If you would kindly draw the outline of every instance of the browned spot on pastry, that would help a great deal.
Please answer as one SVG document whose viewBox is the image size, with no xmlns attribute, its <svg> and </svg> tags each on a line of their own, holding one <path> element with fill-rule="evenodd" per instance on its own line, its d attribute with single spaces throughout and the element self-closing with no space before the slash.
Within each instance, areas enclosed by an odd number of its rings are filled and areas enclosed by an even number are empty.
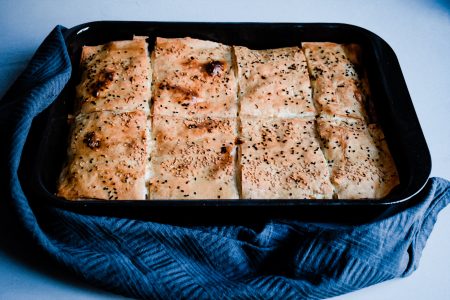
<svg viewBox="0 0 450 300">
<path fill-rule="evenodd" d="M 238 137 L 236 138 L 235 139 L 235 145 L 240 145 L 244 143 L 244 141 Z"/>
<path fill-rule="evenodd" d="M 214 60 L 216 61 L 207 62 L 204 66 L 204 70 L 208 75 L 213 76 L 218 76 L 224 69 L 224 62 Z"/>
<path fill-rule="evenodd" d="M 199 97 L 199 96 L 198 92 L 191 89 L 186 88 L 176 85 L 172 85 L 165 83 L 161 83 L 158 87 L 162 90 L 170 90 L 174 93 L 175 101 L 180 104 L 184 106 L 188 106 L 193 99 L 195 97 Z"/>
<path fill-rule="evenodd" d="M 88 132 L 84 137 L 83 141 L 89 148 L 93 149 L 100 148 L 100 139 L 96 136 L 95 132 Z"/>
<path fill-rule="evenodd" d="M 113 82 L 114 78 L 115 72 L 110 70 L 103 70 L 99 75 L 98 80 L 91 85 L 92 95 L 92 96 L 97 97 L 98 97 L 100 92 L 105 89 Z"/>
</svg>

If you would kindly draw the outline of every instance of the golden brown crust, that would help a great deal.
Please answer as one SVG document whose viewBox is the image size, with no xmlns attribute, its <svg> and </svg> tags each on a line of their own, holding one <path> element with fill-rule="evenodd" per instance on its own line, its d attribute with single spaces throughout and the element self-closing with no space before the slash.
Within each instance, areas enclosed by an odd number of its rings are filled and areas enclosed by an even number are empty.
<svg viewBox="0 0 450 300">
<path fill-rule="evenodd" d="M 242 170 L 242 197 L 249 199 L 275 199 L 332 198 L 333 188 L 329 180 L 328 168 L 315 133 L 314 121 L 295 118 L 287 119 L 265 119 L 248 117 L 242 121 L 242 132 L 241 157 L 240 161 Z"/>
<path fill-rule="evenodd" d="M 109 110 L 114 111 L 128 111 L 141 110 L 147 112 L 149 111 L 151 73 L 150 60 L 148 54 L 148 45 L 145 40 L 145 37 L 136 37 L 132 40 L 126 41 L 117 41 L 98 46 L 84 46 L 82 50 L 81 59 L 81 71 L 82 69 L 81 81 L 76 90 L 77 94 L 75 112 L 86 113 Z"/>
<path fill-rule="evenodd" d="M 384 198 L 399 182 L 397 171 L 380 128 L 373 124 L 368 126 L 363 122 L 351 118 L 343 119 L 338 119 L 327 116 L 323 116 L 318 118 L 318 130 L 324 145 L 324 153 L 331 169 L 331 180 L 335 187 L 338 199 Z"/>
<path fill-rule="evenodd" d="M 234 162 L 235 156 L 236 119 L 216 119 L 206 118 L 186 119 L 162 116 L 155 116 L 153 120 L 153 133 L 155 148 L 152 157 L 152 164 L 154 177 L 150 186 L 151 199 L 239 199 L 235 177 L 235 166 Z"/>
<path fill-rule="evenodd" d="M 57 195 L 69 199 L 239 199 L 271 199 L 332 198 L 334 193 L 339 199 L 383 198 L 399 183 L 397 171 L 380 128 L 369 121 L 365 108 L 369 92 L 366 76 L 359 71 L 360 46 L 329 43 L 303 43 L 304 54 L 298 47 L 263 50 L 252 50 L 239 46 L 230 47 L 218 43 L 187 38 L 166 39 L 157 37 L 151 64 L 144 36 L 128 41 L 117 41 L 105 45 L 83 47 L 81 61 L 82 78 L 77 88 L 76 112 L 68 152 L 68 161 L 60 176 Z M 153 128 L 151 133 L 149 103 L 152 72 L 150 65 L 154 67 L 152 116 Z M 238 118 L 238 96 L 241 104 Z M 316 120 L 316 107 L 320 114 Z M 312 100 L 311 84 L 314 91 Z"/>
<path fill-rule="evenodd" d="M 152 56 L 154 72 L 153 107 L 153 115 L 159 115 L 185 117 L 237 117 L 237 85 L 232 60 L 231 47 L 217 43 L 188 38 L 179 38 L 173 39 L 157 38 L 154 52 Z"/>
<path fill-rule="evenodd" d="M 96 112 L 84 115 L 80 115 L 75 119 L 68 151 L 68 162 L 60 177 L 57 195 L 71 200 L 82 199 L 113 199 L 117 200 L 128 199 L 146 199 L 145 174 L 145 165 L 149 155 L 147 147 L 148 133 L 146 129 L 147 117 L 142 111 L 122 113 L 108 112 Z"/>
<path fill-rule="evenodd" d="M 314 100 L 321 113 L 343 117 L 350 117 L 363 120 L 366 119 L 365 103 L 369 92 L 362 76 L 364 74 L 358 74 L 360 50 L 359 46 L 354 44 L 348 45 L 339 44 L 324 42 L 306 42 L 308 43 L 301 43 L 306 57 L 311 78 L 311 83 L 313 88 Z"/>
<path fill-rule="evenodd" d="M 245 47 L 235 46 L 234 49 L 238 69 L 239 87 L 240 115 L 245 117 L 245 115 L 258 117 L 280 117 L 284 118 L 297 117 L 314 117 L 315 113 L 315 108 L 312 101 L 310 81 L 305 56 L 299 47 L 294 47 L 264 50 L 252 50 Z"/>
</svg>

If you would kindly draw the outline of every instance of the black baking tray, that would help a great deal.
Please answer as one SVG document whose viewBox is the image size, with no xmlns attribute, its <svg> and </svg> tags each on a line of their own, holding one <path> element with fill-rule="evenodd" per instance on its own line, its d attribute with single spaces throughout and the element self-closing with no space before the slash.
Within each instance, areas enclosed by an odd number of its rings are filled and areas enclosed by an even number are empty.
<svg viewBox="0 0 450 300">
<path fill-rule="evenodd" d="M 396 56 L 390 46 L 378 36 L 367 30 L 353 25 L 330 23 L 202 23 L 99 21 L 79 25 L 65 31 L 65 39 L 72 62 L 73 70 L 70 82 L 56 100 L 41 116 L 45 123 L 35 157 L 31 187 L 33 195 L 38 195 L 52 205 L 77 212 L 101 215 L 168 217 L 172 216 L 180 220 L 180 215 L 191 220 L 208 217 L 218 220 L 221 216 L 225 219 L 235 219 L 241 216 L 247 219 L 253 217 L 291 217 L 322 220 L 365 221 L 383 216 L 398 210 L 410 204 L 413 198 L 425 185 L 431 172 L 431 157 Z M 136 200 L 107 201 L 93 200 L 69 201 L 55 196 L 57 180 L 65 159 L 69 128 L 66 117 L 72 112 L 73 104 L 74 87 L 79 80 L 79 67 L 80 50 L 83 45 L 97 45 L 116 40 L 131 39 L 133 35 L 148 36 L 149 50 L 153 49 L 155 37 L 190 37 L 215 41 L 232 45 L 241 45 L 256 49 L 276 48 L 299 45 L 304 41 L 327 41 L 341 43 L 357 43 L 362 47 L 364 67 L 367 73 L 372 93 L 371 104 L 377 117 L 377 122 L 382 128 L 400 176 L 400 184 L 384 199 L 372 199 L 350 200 L 342 199 L 308 200 L 304 199 L 286 200 L 163 200 L 140 201 Z"/>
</svg>

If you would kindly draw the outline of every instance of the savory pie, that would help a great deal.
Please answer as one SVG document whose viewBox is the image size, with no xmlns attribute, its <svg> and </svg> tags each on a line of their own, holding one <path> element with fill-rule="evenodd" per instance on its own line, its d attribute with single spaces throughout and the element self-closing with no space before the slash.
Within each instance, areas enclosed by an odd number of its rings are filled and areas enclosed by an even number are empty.
<svg viewBox="0 0 450 300">
<path fill-rule="evenodd" d="M 327 116 L 320 116 L 317 122 L 318 131 L 323 143 L 323 152 L 329 164 L 331 176 L 330 178 L 332 183 L 335 187 L 335 192 L 338 199 L 381 198 L 387 195 L 391 190 L 395 186 L 399 183 L 397 173 L 394 162 L 390 154 L 381 129 L 375 124 L 366 124 L 357 119 L 353 119 L 349 118 L 345 119 L 330 118 Z"/>
<path fill-rule="evenodd" d="M 381 129 L 368 112 L 370 92 L 359 45 L 347 45 L 324 42 L 308 42 L 298 46 L 275 49 L 258 50 L 190 38 L 156 38 L 154 49 L 150 56 L 145 37 L 136 37 L 132 40 L 111 42 L 105 45 L 83 47 L 81 58 L 81 80 L 76 90 L 75 116 L 72 124 L 66 163 L 59 179 L 57 195 L 69 199 L 100 199 L 111 200 L 134 199 L 184 200 L 201 199 L 356 199 L 385 197 L 399 182 L 398 173 Z"/>
<path fill-rule="evenodd" d="M 312 99 L 310 82 L 308 72 L 306 60 L 301 48 L 297 47 L 263 50 L 252 50 L 245 47 L 236 46 L 234 49 L 238 74 L 239 92 L 240 112 L 240 116 L 269 117 L 289 118 L 296 117 L 315 117 L 316 111 Z"/>
<path fill-rule="evenodd" d="M 150 84 L 151 86 L 151 73 L 150 60 L 148 52 L 148 45 L 144 37 L 134 37 L 134 39 L 129 41 L 117 41 L 98 46 L 83 46 L 81 56 L 81 80 L 76 89 L 75 113 L 87 113 L 106 110 L 113 111 L 129 111 L 140 110 L 147 112 L 150 110 L 149 103 L 151 95 Z"/>
<path fill-rule="evenodd" d="M 314 100 L 320 112 L 337 116 L 365 119 L 366 117 L 365 103 L 368 95 L 362 72 L 357 72 L 361 65 L 360 58 L 360 47 L 354 44 L 346 45 L 332 43 L 312 42 L 302 43 L 302 46 L 306 57 L 312 85 L 314 92 Z"/>
<path fill-rule="evenodd" d="M 330 182 L 328 166 L 320 147 L 319 140 L 316 135 L 313 119 L 287 118 L 273 118 L 267 119 L 250 117 L 242 120 L 242 137 L 240 157 L 242 192 L 242 197 L 246 199 L 261 199 L 265 198 L 274 199 L 333 198 L 333 187 Z"/>
<path fill-rule="evenodd" d="M 76 117 L 73 125 L 68 150 L 68 162 L 61 175 L 57 195 L 69 199 L 147 199 L 146 180 L 149 176 L 146 166 L 149 155 L 149 129 L 147 117 L 142 111 L 126 112 L 101 111 L 88 114 L 81 114 Z"/>
<path fill-rule="evenodd" d="M 173 39 L 157 38 L 152 57 L 153 71 L 154 75 L 153 82 L 153 114 L 158 115 L 184 117 L 200 116 L 213 118 L 220 117 L 237 117 L 237 83 L 232 60 L 232 47 L 218 43 L 188 38 L 179 38 Z"/>
<path fill-rule="evenodd" d="M 209 118 L 182 118 L 163 116 L 153 116 L 153 127 L 154 146 L 151 164 L 153 177 L 150 182 L 150 199 L 239 199 L 237 187 L 235 164 L 236 150 L 235 139 L 237 135 L 236 118 L 215 119 Z"/>
</svg>

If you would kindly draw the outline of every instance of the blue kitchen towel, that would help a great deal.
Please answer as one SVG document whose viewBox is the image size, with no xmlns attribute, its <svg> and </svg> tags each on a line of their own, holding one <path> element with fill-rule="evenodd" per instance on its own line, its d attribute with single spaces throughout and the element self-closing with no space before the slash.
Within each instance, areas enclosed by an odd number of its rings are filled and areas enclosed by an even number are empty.
<svg viewBox="0 0 450 300">
<path fill-rule="evenodd" d="M 444 179 L 434 178 L 430 179 L 419 200 L 405 210 L 383 219 L 360 225 L 325 224 L 290 220 L 268 220 L 254 226 L 241 224 L 233 225 L 175 225 L 132 219 L 84 215 L 45 205 L 37 205 L 24 195 L 24 180 L 18 173 L 24 147 L 33 119 L 55 99 L 70 78 L 71 65 L 63 37 L 64 27 L 57 26 L 40 47 L 27 68 L 0 103 L 0 128 L 3 142 L 1 148 L 2 170 L 8 183 L 7 196 L 2 202 L 8 203 L 17 218 L 36 243 L 57 261 L 89 282 L 114 292 L 131 297 L 154 299 L 321 299 L 349 292 L 390 279 L 409 275 L 417 268 L 421 254 L 438 214 L 450 201 L 450 183 Z"/>
</svg>

